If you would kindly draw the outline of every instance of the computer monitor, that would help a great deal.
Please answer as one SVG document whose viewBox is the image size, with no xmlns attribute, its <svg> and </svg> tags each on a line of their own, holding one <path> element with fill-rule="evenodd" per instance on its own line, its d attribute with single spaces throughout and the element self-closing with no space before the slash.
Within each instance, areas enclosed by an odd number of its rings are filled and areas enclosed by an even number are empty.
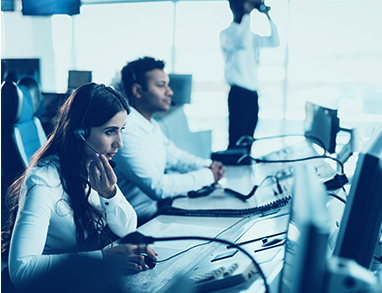
<svg viewBox="0 0 382 293">
<path fill-rule="evenodd" d="M 190 74 L 176 74 L 170 73 L 169 76 L 170 80 L 169 85 L 174 93 L 172 97 L 172 100 L 176 106 L 183 105 L 191 102 L 192 82 L 192 75 Z"/>
<path fill-rule="evenodd" d="M 382 122 L 373 132 L 371 136 L 362 148 L 359 154 L 358 159 L 351 184 L 343 217 L 341 221 L 337 241 L 332 255 L 355 260 L 360 265 L 368 269 L 370 268 L 374 255 L 374 251 L 381 234 L 382 210 Z"/>
<path fill-rule="evenodd" d="M 285 251 L 284 265 L 281 273 L 278 293 L 320 293 L 325 292 L 324 288 L 325 284 L 325 277 L 327 269 L 326 261 L 327 257 L 327 245 L 329 233 L 329 225 L 328 212 L 326 206 L 326 199 L 325 188 L 318 179 L 315 174 L 311 173 L 307 167 L 301 165 L 296 167 L 296 173 L 292 203 L 292 209 L 289 221 Z"/>
<path fill-rule="evenodd" d="M 337 110 L 317 105 L 311 102 L 307 101 L 305 105 L 305 114 L 304 129 L 306 137 L 319 145 L 331 154 L 335 152 L 337 134 L 340 130 L 339 123 L 339 119 L 337 114 Z"/>
<path fill-rule="evenodd" d="M 80 12 L 81 1 L 79 0 L 22 0 L 22 15 L 34 15 L 39 16 L 43 15 L 47 16 L 57 14 L 63 14 L 72 15 L 79 14 Z"/>
<path fill-rule="evenodd" d="M 80 86 L 86 83 L 88 83 L 92 81 L 92 71 L 88 71 L 82 70 L 83 71 L 77 70 L 70 70 L 68 73 L 68 91 L 72 91 L 76 89 Z"/>
<path fill-rule="evenodd" d="M 5 12 L 6 11 L 14 11 L 14 0 L 2 0 L 1 3 L 1 11 Z"/>
</svg>

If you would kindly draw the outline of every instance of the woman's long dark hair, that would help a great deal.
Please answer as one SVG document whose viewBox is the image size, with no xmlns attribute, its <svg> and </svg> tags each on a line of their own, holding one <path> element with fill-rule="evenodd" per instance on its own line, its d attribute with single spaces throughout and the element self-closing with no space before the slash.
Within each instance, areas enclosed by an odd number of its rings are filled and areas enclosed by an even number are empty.
<svg viewBox="0 0 382 293">
<path fill-rule="evenodd" d="M 73 211 L 75 224 L 77 229 L 76 234 L 80 250 L 90 250 L 95 249 L 100 245 L 102 232 L 104 228 L 104 224 L 101 219 L 101 213 L 89 203 L 90 187 L 85 159 L 84 142 L 74 136 L 74 130 L 79 127 L 83 128 L 98 127 L 106 123 L 117 113 L 124 110 L 130 112 L 127 101 L 123 96 L 110 87 L 101 84 L 89 83 L 78 88 L 67 100 L 62 106 L 57 114 L 55 128 L 45 144 L 34 155 L 29 166 L 22 176 L 11 185 L 7 193 L 7 201 L 10 207 L 9 219 L 2 234 L 2 256 L 8 256 L 10 240 L 18 209 L 19 197 L 21 186 L 29 169 L 35 166 L 42 166 L 44 159 L 52 155 L 58 156 L 60 168 L 59 172 L 64 191 L 69 195 L 69 203 Z"/>
</svg>

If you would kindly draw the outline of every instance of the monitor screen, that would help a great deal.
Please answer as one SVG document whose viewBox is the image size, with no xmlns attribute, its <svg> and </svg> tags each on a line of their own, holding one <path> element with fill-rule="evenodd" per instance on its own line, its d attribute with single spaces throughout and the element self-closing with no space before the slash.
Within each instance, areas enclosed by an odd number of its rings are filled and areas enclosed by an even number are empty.
<svg viewBox="0 0 382 293">
<path fill-rule="evenodd" d="M 80 13 L 80 8 L 81 4 L 80 0 L 22 0 L 22 11 L 23 15 L 47 16 L 57 14 L 61 14 L 74 15 Z"/>
<path fill-rule="evenodd" d="M 329 233 L 329 222 L 326 204 L 326 196 L 324 187 L 315 174 L 311 173 L 305 166 L 300 165 L 296 167 L 296 173 L 292 203 L 292 209 L 289 221 L 285 251 L 284 265 L 281 274 L 278 293 L 318 293 L 325 292 L 324 286 L 326 267 L 327 244 Z"/>
<path fill-rule="evenodd" d="M 305 115 L 306 115 L 304 123 L 305 136 L 309 139 L 316 143 L 330 153 L 334 153 L 336 145 L 336 136 L 340 129 L 339 126 L 339 119 L 337 115 L 337 110 L 320 106 L 310 102 L 306 102 L 305 107 Z"/>
<path fill-rule="evenodd" d="M 373 132 L 370 138 L 364 145 L 359 154 L 346 205 L 343 217 L 341 221 L 337 241 L 333 253 L 334 255 L 355 260 L 360 265 L 369 269 L 373 260 L 375 247 L 379 241 L 381 233 L 382 211 L 382 122 Z"/>
<path fill-rule="evenodd" d="M 14 1 L 12 0 L 1 0 L 1 11 L 14 11 Z"/>
<path fill-rule="evenodd" d="M 192 75 L 190 74 L 169 74 L 169 76 L 170 80 L 169 85 L 173 92 L 172 100 L 176 106 L 183 105 L 191 102 L 192 82 Z"/>
<path fill-rule="evenodd" d="M 68 73 L 68 90 L 74 90 L 78 88 L 80 86 L 86 83 L 88 83 L 92 81 L 92 71 L 86 71 L 70 70 Z"/>
</svg>

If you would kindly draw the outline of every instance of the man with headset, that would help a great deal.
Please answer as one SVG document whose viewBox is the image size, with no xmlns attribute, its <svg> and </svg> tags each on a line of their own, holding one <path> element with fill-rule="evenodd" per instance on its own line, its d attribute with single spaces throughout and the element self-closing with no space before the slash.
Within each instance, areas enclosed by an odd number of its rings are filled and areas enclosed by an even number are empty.
<svg viewBox="0 0 382 293">
<path fill-rule="evenodd" d="M 126 127 L 122 132 L 124 147 L 113 157 L 116 164 L 115 172 L 118 179 L 118 185 L 127 199 L 134 208 L 138 216 L 138 225 L 141 225 L 150 219 L 157 212 L 159 204 L 175 196 L 216 183 L 224 176 L 224 166 L 219 162 L 214 162 L 197 157 L 180 149 L 164 135 L 159 124 L 153 117 L 156 112 L 169 110 L 173 93 L 169 85 L 169 77 L 164 71 L 165 63 L 161 60 L 157 60 L 151 57 L 144 57 L 128 63 L 121 71 L 122 87 L 131 107 L 131 112 L 126 121 Z M 168 174 L 169 170 L 177 172 Z"/>
</svg>

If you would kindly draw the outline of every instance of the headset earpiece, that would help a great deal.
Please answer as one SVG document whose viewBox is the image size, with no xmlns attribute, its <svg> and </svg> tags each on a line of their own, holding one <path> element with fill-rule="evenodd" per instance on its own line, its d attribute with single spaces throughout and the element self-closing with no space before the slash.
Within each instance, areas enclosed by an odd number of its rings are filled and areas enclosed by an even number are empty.
<svg viewBox="0 0 382 293">
<path fill-rule="evenodd" d="M 93 148 L 86 140 L 90 133 L 90 129 L 85 127 L 83 127 L 84 123 L 89 111 L 91 105 L 93 101 L 94 100 L 91 100 L 88 105 L 85 112 L 82 120 L 80 126 L 82 127 L 78 127 L 74 129 L 73 133 L 74 137 L 78 139 L 83 140 L 85 144 L 89 146 L 93 151 L 99 155 L 99 154 L 96 149 Z M 110 160 L 109 159 L 109 163 L 113 169 L 116 165 L 116 163 Z"/>
<path fill-rule="evenodd" d="M 74 131 L 74 136 L 78 139 L 83 139 L 87 138 L 87 137 L 89 133 L 89 131 L 85 128 L 76 128 Z"/>
</svg>

